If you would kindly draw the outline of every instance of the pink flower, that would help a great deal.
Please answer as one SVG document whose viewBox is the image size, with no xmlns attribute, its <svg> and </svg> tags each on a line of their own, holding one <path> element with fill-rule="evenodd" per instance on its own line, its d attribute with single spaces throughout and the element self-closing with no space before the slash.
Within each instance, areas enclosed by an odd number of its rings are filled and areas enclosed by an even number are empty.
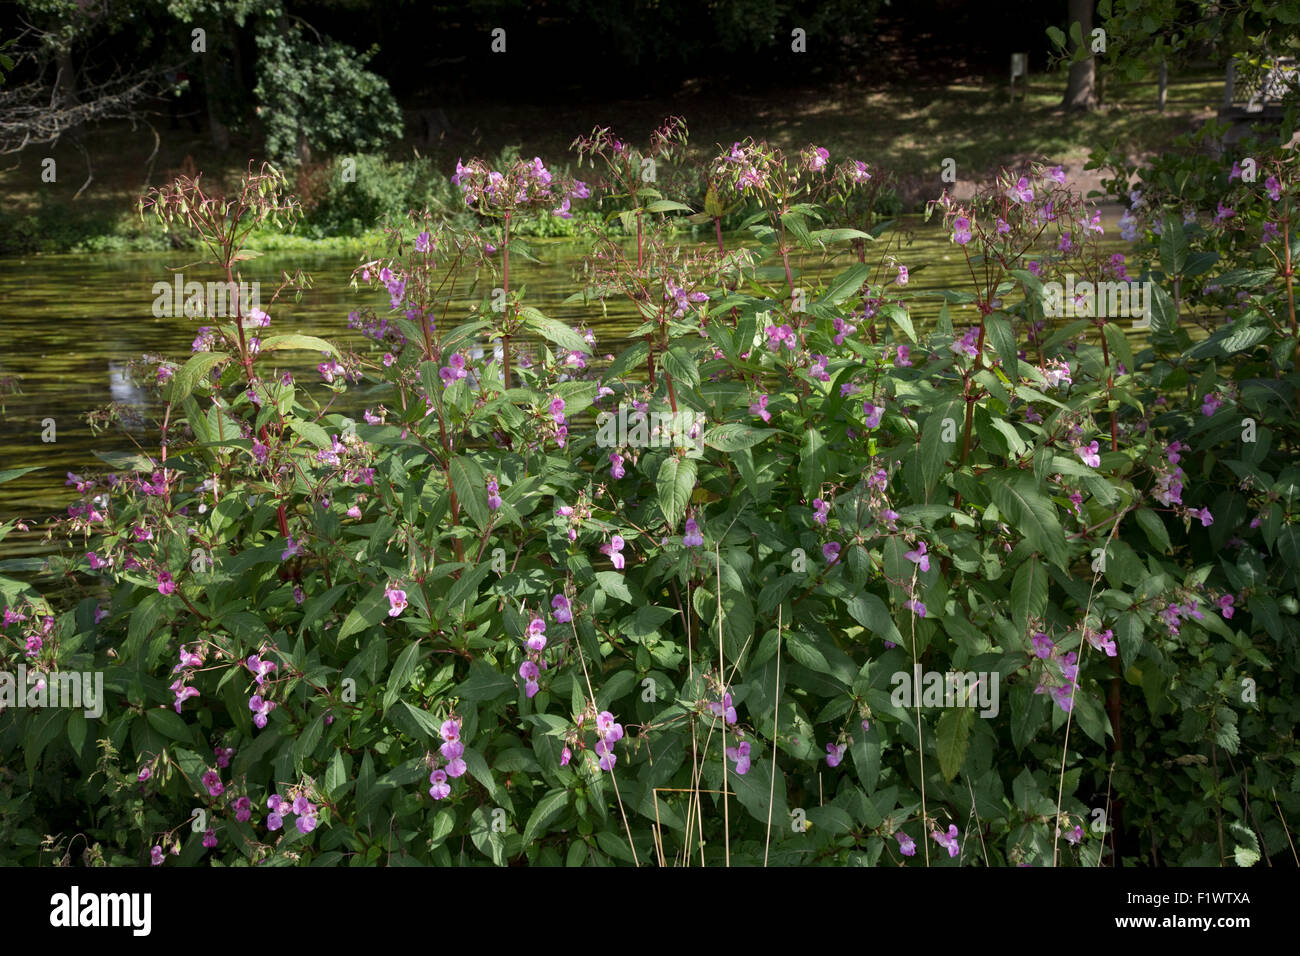
<svg viewBox="0 0 1300 956">
<path fill-rule="evenodd" d="M 1235 612 L 1234 607 L 1235 599 L 1233 594 L 1225 594 L 1219 598 L 1217 602 L 1221 614 L 1224 619 L 1231 619 Z"/>
<path fill-rule="evenodd" d="M 1189 514 L 1193 517 L 1199 517 L 1204 528 L 1212 525 L 1214 520 L 1212 514 L 1208 508 L 1203 508 L 1199 510 L 1193 509 L 1189 510 Z"/>
<path fill-rule="evenodd" d="M 1271 199 L 1276 202 L 1280 200 L 1281 194 L 1280 192 L 1281 188 L 1280 183 L 1276 176 L 1270 175 L 1265 182 L 1265 189 Z"/>
<path fill-rule="evenodd" d="M 905 552 L 904 557 L 917 564 L 922 572 L 928 572 L 930 568 L 930 561 L 927 552 L 927 547 L 924 541 L 919 541 L 915 549 L 911 551 Z"/>
<path fill-rule="evenodd" d="M 137 778 L 138 782 L 146 782 L 152 775 L 152 770 L 150 767 L 146 766 L 139 771 Z"/>
<path fill-rule="evenodd" d="M 624 460 L 623 456 L 617 452 L 613 452 L 608 456 L 611 463 L 610 472 L 611 479 L 616 480 L 622 479 L 625 475 Z"/>
<path fill-rule="evenodd" d="M 963 216 L 955 219 L 953 225 L 954 226 L 953 239 L 956 243 L 964 246 L 972 239 L 971 222 L 968 218 Z"/>
<path fill-rule="evenodd" d="M 866 417 L 865 424 L 868 430 L 877 428 L 880 424 L 884 409 L 882 406 L 876 406 L 869 401 L 864 403 L 863 410 Z"/>
<path fill-rule="evenodd" d="M 1203 399 L 1202 410 L 1204 417 L 1211 417 L 1224 403 L 1215 392 L 1210 392 Z"/>
<path fill-rule="evenodd" d="M 385 593 L 390 602 L 389 617 L 395 617 L 400 615 L 407 606 L 406 594 L 404 590 L 388 588 Z"/>
<path fill-rule="evenodd" d="M 183 702 L 190 698 L 199 696 L 199 692 L 195 687 L 184 686 L 181 679 L 179 679 L 169 686 L 175 694 L 174 709 L 179 714 L 182 708 Z"/>
<path fill-rule="evenodd" d="M 260 655 L 254 654 L 249 657 L 245 663 L 247 667 L 255 676 L 256 681 L 259 686 L 264 686 L 265 677 L 271 671 L 278 670 L 278 665 L 273 662 L 261 660 Z"/>
<path fill-rule="evenodd" d="M 908 267 L 900 264 L 901 265 L 897 265 L 898 273 L 896 280 L 897 285 L 902 286 L 906 286 L 909 281 Z"/>
<path fill-rule="evenodd" d="M 894 362 L 895 367 L 911 367 L 912 363 L 910 360 L 910 346 L 906 345 L 898 345 Z"/>
<path fill-rule="evenodd" d="M 572 754 L 570 749 L 568 746 L 564 746 L 562 750 L 560 764 L 562 766 L 567 766 L 571 759 Z"/>
<path fill-rule="evenodd" d="M 918 616 L 924 618 L 927 614 L 926 606 L 920 600 L 910 599 L 904 603 L 904 607 L 913 611 Z"/>
<path fill-rule="evenodd" d="M 946 835 L 938 830 L 933 831 L 931 835 L 933 839 L 948 850 L 950 858 L 958 856 L 959 850 L 959 845 L 958 841 L 959 833 L 955 825 L 950 825 Z"/>
<path fill-rule="evenodd" d="M 160 594 L 167 595 L 173 594 L 176 588 L 171 575 L 166 571 L 158 572 L 157 579 L 157 589 Z"/>
<path fill-rule="evenodd" d="M 766 423 L 771 421 L 771 414 L 767 411 L 767 407 L 769 399 L 768 395 L 763 394 L 758 397 L 757 402 L 749 406 L 750 413 L 759 417 Z"/>
<path fill-rule="evenodd" d="M 894 834 L 899 844 L 900 853 L 904 856 L 910 857 L 915 855 L 916 849 L 913 839 L 902 831 L 898 831 Z"/>
<path fill-rule="evenodd" d="M 1094 440 L 1087 446 L 1081 446 L 1076 448 L 1076 452 L 1084 463 L 1090 467 L 1096 468 L 1100 466 L 1100 460 L 1098 452 L 1098 442 Z"/>
<path fill-rule="evenodd" d="M 449 718 L 440 726 L 440 735 L 446 740 L 450 741 L 459 739 L 460 733 L 460 724 L 459 720 Z"/>
<path fill-rule="evenodd" d="M 246 796 L 240 796 L 234 803 L 236 822 L 247 822 L 251 817 L 251 800 Z"/>
<path fill-rule="evenodd" d="M 207 789 L 210 796 L 215 797 L 220 796 L 224 791 L 224 786 L 220 780 L 219 774 L 215 771 L 210 770 L 202 775 L 202 782 Z"/>
<path fill-rule="evenodd" d="M 837 562 L 841 545 L 836 542 L 828 542 L 822 546 L 823 556 L 828 565 L 833 564 Z"/>
<path fill-rule="evenodd" d="M 739 775 L 745 775 L 750 768 L 751 762 L 750 756 L 751 746 L 748 741 L 742 741 L 735 747 L 726 748 L 726 757 L 736 763 L 735 772 Z"/>
<path fill-rule="evenodd" d="M 162 864 L 164 860 L 164 853 L 161 846 L 154 845 L 151 849 L 151 863 L 154 867 Z"/>
<path fill-rule="evenodd" d="M 553 610 L 553 617 L 557 623 L 569 623 L 572 619 L 571 609 L 568 599 L 562 594 L 556 594 L 553 598 L 551 603 Z"/>
</svg>

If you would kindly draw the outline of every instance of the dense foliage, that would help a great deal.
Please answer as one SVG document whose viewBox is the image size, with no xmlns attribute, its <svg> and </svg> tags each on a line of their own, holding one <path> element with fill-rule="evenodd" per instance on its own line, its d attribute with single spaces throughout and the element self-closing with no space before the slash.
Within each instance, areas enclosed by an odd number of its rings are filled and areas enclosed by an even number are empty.
<svg viewBox="0 0 1300 956">
<path fill-rule="evenodd" d="M 574 144 L 591 184 L 556 174 L 539 160 L 459 164 L 456 180 L 472 229 L 414 212 L 354 275 L 363 304 L 351 318 L 373 345 L 355 354 L 315 337 L 274 332 L 275 300 L 226 322 L 207 316 L 189 358 L 150 371 L 167 404 L 158 451 L 109 460 L 112 472 L 68 476 L 82 497 L 58 528 L 84 599 L 58 608 L 21 583 L 0 577 L 7 670 L 104 673 L 104 713 L 11 707 L 0 722 L 0 839 L 9 860 L 176 864 L 632 863 L 1058 865 L 1230 863 L 1288 851 L 1285 819 L 1300 819 L 1297 719 L 1297 333 L 1292 284 L 1294 159 L 1262 155 L 1250 184 L 1224 165 L 1201 195 L 1144 186 L 1123 228 L 1147 236 L 1136 262 L 1100 252 L 1101 217 L 1042 163 L 1006 173 L 970 201 L 935 204 L 971 280 L 934 298 L 912 292 L 903 246 L 866 200 L 880 172 L 812 146 L 796 156 L 747 140 L 712 160 L 700 209 L 666 198 L 647 171 L 673 166 L 686 132 L 670 121 L 638 150 L 603 128 Z M 605 360 L 591 334 L 543 316 L 509 280 L 521 221 L 565 214 L 602 195 L 620 202 L 594 236 L 578 303 L 623 298 L 645 319 L 629 347 Z M 198 235 L 233 280 L 250 230 L 297 215 L 280 173 L 266 167 L 224 199 L 183 178 L 146 198 L 142 211 Z M 1146 333 L 1082 284 L 1145 282 Z M 686 212 L 713 226 L 714 243 L 674 243 L 664 220 Z M 739 200 L 753 204 L 746 245 L 726 244 L 720 218 Z M 286 352 L 319 352 L 321 385 L 298 382 Z"/>
</svg>

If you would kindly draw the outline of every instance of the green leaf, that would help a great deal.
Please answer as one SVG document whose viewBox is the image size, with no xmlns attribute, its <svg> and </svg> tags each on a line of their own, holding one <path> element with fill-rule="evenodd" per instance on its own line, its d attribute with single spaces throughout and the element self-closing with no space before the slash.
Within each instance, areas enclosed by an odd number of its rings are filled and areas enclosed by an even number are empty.
<svg viewBox="0 0 1300 956">
<path fill-rule="evenodd" d="M 1013 528 L 1021 533 L 1033 548 L 1043 554 L 1050 563 L 1064 569 L 1067 557 L 1066 539 L 1052 503 L 1039 489 L 1032 475 L 1002 472 L 986 476 L 985 480 L 990 488 L 993 500 Z"/>
<path fill-rule="evenodd" d="M 694 359 L 684 345 L 675 345 L 663 355 L 663 370 L 672 377 L 674 381 L 692 388 L 698 388 L 700 381 L 699 372 Z"/>
<path fill-rule="evenodd" d="M 197 385 L 210 371 L 217 364 L 229 360 L 231 356 L 221 352 L 201 352 L 191 357 L 186 363 L 171 379 L 169 398 L 172 403 L 179 403 L 191 395 Z"/>
<path fill-rule="evenodd" d="M 1013 383 L 1019 380 L 1018 351 L 1010 324 L 1004 315 L 994 313 L 985 317 L 985 327 L 988 338 L 999 356 L 1004 370 Z"/>
<path fill-rule="evenodd" d="M 1146 508 L 1140 508 L 1135 511 L 1135 516 L 1151 545 L 1162 554 L 1168 553 L 1171 548 L 1171 541 L 1166 527 L 1162 519 L 1156 512 Z"/>
<path fill-rule="evenodd" d="M 333 797 L 347 780 L 345 766 L 340 749 L 336 748 L 333 756 L 327 768 L 324 779 L 324 783 L 327 795 Z"/>
<path fill-rule="evenodd" d="M 1015 625 L 1019 634 L 1023 636 L 1027 632 L 1029 618 L 1043 619 L 1046 610 L 1048 597 L 1048 577 L 1046 569 L 1037 557 L 1031 555 L 1017 570 L 1013 579 L 1011 589 L 1011 608 Z"/>
<path fill-rule="evenodd" d="M 420 649 L 418 640 L 409 645 L 397 659 L 390 673 L 389 680 L 383 699 L 383 709 L 387 710 L 401 695 L 406 688 L 416 665 Z"/>
<path fill-rule="evenodd" d="M 964 763 L 970 742 L 970 732 L 973 726 L 976 714 L 974 707 L 959 707 L 947 708 L 939 719 L 936 729 L 937 745 L 941 771 L 946 781 L 951 782 Z"/>
<path fill-rule="evenodd" d="M 694 460 L 669 457 L 660 466 L 657 477 L 658 502 L 669 528 L 675 528 L 684 515 L 694 490 L 697 476 L 696 464 Z"/>
<path fill-rule="evenodd" d="M 10 469 L 0 470 L 0 483 L 3 483 L 44 467 L 39 465 L 37 466 L 28 466 Z"/>
<path fill-rule="evenodd" d="M 858 293 L 864 283 L 869 280 L 872 272 L 872 266 L 860 263 L 855 264 L 835 278 L 821 297 L 819 301 L 833 305 L 838 305 Z"/>
<path fill-rule="evenodd" d="M 949 461 L 957 449 L 957 437 L 961 430 L 960 402 L 955 400 L 937 408 L 927 419 L 922 431 L 920 450 L 921 475 L 926 494 L 933 490 Z M 954 436 L 949 440 L 945 440 L 945 433 Z"/>
<path fill-rule="evenodd" d="M 534 308 L 524 306 L 519 313 L 524 327 L 541 335 L 555 344 L 566 350 L 583 353 L 590 353 L 590 347 L 583 338 L 568 326 L 563 323 L 545 316 Z"/>
<path fill-rule="evenodd" d="M 332 344 L 325 340 L 311 335 L 295 334 L 285 334 L 272 336 L 261 341 L 259 353 L 278 350 L 296 349 L 327 353 L 337 358 L 340 354 Z"/>
<path fill-rule="evenodd" d="M 810 425 L 805 432 L 801 446 L 798 469 L 804 494 L 810 500 L 817 496 L 821 484 L 827 475 L 829 454 L 824 440 L 818 430 Z"/>
<path fill-rule="evenodd" d="M 485 663 L 476 660 L 471 663 L 469 677 L 455 689 L 454 694 L 466 701 L 486 701 L 495 699 L 515 687 L 515 682 L 511 677 L 500 673 Z"/>
<path fill-rule="evenodd" d="M 350 612 L 341 627 L 336 640 L 341 642 L 352 634 L 377 624 L 386 617 L 388 609 L 388 601 L 385 593 L 387 586 L 384 582 L 374 586 L 371 590 Z"/>
<path fill-rule="evenodd" d="M 480 528 L 486 528 L 489 521 L 489 511 L 487 505 L 486 478 L 480 466 L 472 458 L 462 455 L 451 460 L 450 473 L 453 488 L 458 498 L 458 503 Z"/>
<path fill-rule="evenodd" d="M 538 836 L 545 834 L 547 826 L 555 820 L 569 804 L 571 793 L 568 789 L 551 790 L 538 801 L 525 827 L 523 837 L 523 846 L 530 846 Z"/>
<path fill-rule="evenodd" d="M 776 433 L 777 429 L 757 428 L 738 423 L 727 423 L 710 429 L 704 436 L 704 441 L 707 446 L 723 452 L 733 452 L 752 447 L 760 443 L 769 436 Z"/>
<path fill-rule="evenodd" d="M 624 576 L 616 571 L 601 571 L 596 573 L 596 581 L 601 590 L 611 596 L 630 604 L 634 600 L 625 582 Z"/>
<path fill-rule="evenodd" d="M 695 212 L 692 208 L 684 204 L 670 200 L 658 200 L 648 204 L 644 207 L 645 211 L 651 213 L 661 213 L 679 211 L 690 213 Z M 525 843 L 529 842 L 525 839 Z"/>
</svg>

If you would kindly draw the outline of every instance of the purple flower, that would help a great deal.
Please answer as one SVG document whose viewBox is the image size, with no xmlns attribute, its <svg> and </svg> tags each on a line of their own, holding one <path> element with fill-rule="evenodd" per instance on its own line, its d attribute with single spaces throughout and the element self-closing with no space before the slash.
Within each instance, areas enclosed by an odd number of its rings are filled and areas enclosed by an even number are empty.
<svg viewBox="0 0 1300 956">
<path fill-rule="evenodd" d="M 596 743 L 595 750 L 599 757 L 599 767 L 603 770 L 612 771 L 616 763 L 617 758 L 610 743 L 602 739 Z"/>
<path fill-rule="evenodd" d="M 927 547 L 924 541 L 918 541 L 916 548 L 911 551 L 905 552 L 904 557 L 917 564 L 922 572 L 928 572 L 930 568 L 930 561 L 927 552 Z"/>
<path fill-rule="evenodd" d="M 1087 446 L 1081 446 L 1076 448 L 1076 452 L 1084 463 L 1090 467 L 1096 468 L 1100 466 L 1100 460 L 1098 452 L 1098 442 L 1094 440 Z"/>
<path fill-rule="evenodd" d="M 959 850 L 959 844 L 958 842 L 959 832 L 954 824 L 950 826 L 946 835 L 942 832 L 938 830 L 933 831 L 931 835 L 933 839 L 948 850 L 950 858 L 958 856 Z"/>
<path fill-rule="evenodd" d="M 234 803 L 236 822 L 247 822 L 251 817 L 252 806 L 251 801 L 247 796 L 240 796 Z"/>
<path fill-rule="evenodd" d="M 253 720 L 256 726 L 260 729 L 264 729 L 268 721 L 268 715 L 277 706 L 274 702 L 265 700 L 261 695 L 255 695 L 249 699 L 249 708 L 254 714 Z"/>
<path fill-rule="evenodd" d="M 277 665 L 273 662 L 261 660 L 258 654 L 254 654 L 249 657 L 246 662 L 246 666 L 255 676 L 256 681 L 259 686 L 263 686 L 266 675 L 271 671 L 279 669 Z"/>
<path fill-rule="evenodd" d="M 560 764 L 562 766 L 567 766 L 571 759 L 572 754 L 570 749 L 568 746 L 564 746 L 562 750 Z"/>
<path fill-rule="evenodd" d="M 920 600 L 910 599 L 904 603 L 904 607 L 913 611 L 918 616 L 924 618 L 927 614 L 926 606 Z"/>
<path fill-rule="evenodd" d="M 157 576 L 157 589 L 160 594 L 167 595 L 173 594 L 176 588 L 171 575 L 166 571 L 160 571 Z"/>
<path fill-rule="evenodd" d="M 869 401 L 864 403 L 863 412 L 866 417 L 865 424 L 867 429 L 876 429 L 880 424 L 882 415 L 884 410 L 884 406 L 876 406 Z"/>
<path fill-rule="evenodd" d="M 388 588 L 384 592 L 390 602 L 389 616 L 394 617 L 400 615 L 407 606 L 406 594 L 404 590 Z"/>
<path fill-rule="evenodd" d="M 271 812 L 268 816 L 266 821 L 267 829 L 273 832 L 282 828 L 283 822 L 282 814 L 275 812 Z"/>
<path fill-rule="evenodd" d="M 1202 412 L 1205 417 L 1211 417 L 1224 403 L 1219 397 L 1217 393 L 1211 392 L 1204 397 L 1202 407 Z"/>
<path fill-rule="evenodd" d="M 458 720 L 449 718 L 448 720 L 444 721 L 440 728 L 440 734 L 446 741 L 458 740 L 460 736 L 460 721 Z"/>
<path fill-rule="evenodd" d="M 683 537 L 683 544 L 688 547 L 698 547 L 703 545 L 703 538 L 697 523 L 693 517 L 686 519 L 685 528 L 685 533 Z"/>
<path fill-rule="evenodd" d="M 737 713 L 732 702 L 732 696 L 727 692 L 721 702 L 714 701 L 709 703 L 710 712 L 715 716 L 724 718 L 727 724 L 735 724 L 737 721 Z"/>
<path fill-rule="evenodd" d="M 797 345 L 796 337 L 791 327 L 787 323 L 779 326 L 770 325 L 766 327 L 765 333 L 769 350 L 778 352 L 783 342 L 787 349 L 793 351 Z"/>
<path fill-rule="evenodd" d="M 440 769 L 436 769 L 431 774 L 429 780 L 432 785 L 429 790 L 430 796 L 435 800 L 440 800 L 444 799 L 450 795 L 451 788 L 447 781 L 448 777 L 446 772 Z"/>
<path fill-rule="evenodd" d="M 829 767 L 835 767 L 839 765 L 847 748 L 845 744 L 829 743 L 826 745 L 827 755 L 826 759 Z"/>
<path fill-rule="evenodd" d="M 836 542 L 828 542 L 822 546 L 823 556 L 828 565 L 833 564 L 837 562 L 841 545 Z"/>
<path fill-rule="evenodd" d="M 1008 194 L 1012 200 L 1018 203 L 1025 204 L 1033 201 L 1034 197 L 1034 193 L 1032 188 L 1029 183 L 1027 178 L 1022 176 L 1009 190 Z"/>
<path fill-rule="evenodd" d="M 181 711 L 183 702 L 187 699 L 199 696 L 199 691 L 193 687 L 183 686 L 183 680 L 178 678 L 170 687 L 175 693 L 174 709 L 178 715 Z"/>
<path fill-rule="evenodd" d="M 526 660 L 520 664 L 518 672 L 520 677 L 524 679 L 526 695 L 530 699 L 538 692 L 539 686 L 537 681 L 540 671 L 536 663 L 530 660 Z"/>
<path fill-rule="evenodd" d="M 898 831 L 894 834 L 899 844 L 900 853 L 904 856 L 910 857 L 915 855 L 916 851 L 915 843 L 912 838 L 902 831 Z"/>
<path fill-rule="evenodd" d="M 911 367 L 912 363 L 910 360 L 910 346 L 906 345 L 899 345 L 896 350 L 894 365 L 897 367 Z"/>
<path fill-rule="evenodd" d="M 820 525 L 824 527 L 827 523 L 828 514 L 830 506 L 829 503 L 819 498 L 813 500 L 814 513 L 813 518 Z"/>
<path fill-rule="evenodd" d="M 202 845 L 206 848 L 212 848 L 216 847 L 218 842 L 214 828 L 208 827 L 202 839 Z"/>
<path fill-rule="evenodd" d="M 304 814 L 297 817 L 295 824 L 300 833 L 307 834 L 313 831 L 317 824 L 317 819 L 315 815 L 309 814 Z"/>
<path fill-rule="evenodd" d="M 461 757 L 457 757 L 450 760 L 445 771 L 450 777 L 457 778 L 464 775 L 467 769 L 466 763 Z"/>
<path fill-rule="evenodd" d="M 900 264 L 896 264 L 898 271 L 898 275 L 896 278 L 897 285 L 902 286 L 906 286 L 909 281 L 908 267 Z"/>
<path fill-rule="evenodd" d="M 553 598 L 551 604 L 553 611 L 553 617 L 557 623 L 569 623 L 572 619 L 571 609 L 568 599 L 562 594 L 556 594 Z"/>
<path fill-rule="evenodd" d="M 612 480 L 620 480 L 625 476 L 624 461 L 623 456 L 617 452 L 613 452 L 608 456 L 611 463 L 610 472 Z"/>
<path fill-rule="evenodd" d="M 490 511 L 494 511 L 500 508 L 503 502 L 499 494 L 499 488 L 496 478 L 489 478 L 486 484 L 487 496 L 487 503 Z"/>
<path fill-rule="evenodd" d="M 750 768 L 751 762 L 750 756 L 751 746 L 748 741 L 742 741 L 735 747 L 726 748 L 726 757 L 736 763 L 735 772 L 739 775 L 745 775 Z"/>
<path fill-rule="evenodd" d="M 1066 685 L 1051 688 L 1051 695 L 1061 710 L 1067 713 L 1071 712 L 1073 703 L 1072 697 L 1073 691 L 1072 686 Z"/>
<path fill-rule="evenodd" d="M 544 633 L 545 627 L 545 621 L 539 616 L 535 616 L 530 622 L 527 628 L 525 640 L 530 650 L 540 652 L 546 647 L 547 639 Z"/>
<path fill-rule="evenodd" d="M 426 253 L 430 251 L 430 233 L 427 231 L 422 231 L 417 237 L 415 243 L 415 248 L 417 252 Z"/>
<path fill-rule="evenodd" d="M 152 770 L 150 767 L 146 766 L 139 771 L 137 778 L 138 782 L 143 782 L 148 780 L 152 775 Z"/>
<path fill-rule="evenodd" d="M 1212 514 L 1208 508 L 1203 508 L 1199 510 L 1193 509 L 1189 510 L 1189 514 L 1193 517 L 1199 517 L 1204 528 L 1213 524 L 1213 518 Z"/>
<path fill-rule="evenodd" d="M 1050 657 L 1055 644 L 1042 632 L 1037 632 L 1031 638 L 1035 653 L 1040 659 L 1046 659 Z"/>
<path fill-rule="evenodd" d="M 624 540 L 620 535 L 614 534 L 609 542 L 600 547 L 600 553 L 607 555 L 610 559 L 615 569 L 622 570 L 625 565 L 624 558 L 621 552 L 624 546 Z"/>
<path fill-rule="evenodd" d="M 771 414 L 767 410 L 768 401 L 769 401 L 768 395 L 763 394 L 758 397 L 757 402 L 749 406 L 750 413 L 763 419 L 765 423 L 770 422 L 771 418 Z"/>
<path fill-rule="evenodd" d="M 164 860 L 164 854 L 161 846 L 154 845 L 151 849 L 150 853 L 151 857 L 151 863 L 154 867 L 162 864 Z"/>
</svg>

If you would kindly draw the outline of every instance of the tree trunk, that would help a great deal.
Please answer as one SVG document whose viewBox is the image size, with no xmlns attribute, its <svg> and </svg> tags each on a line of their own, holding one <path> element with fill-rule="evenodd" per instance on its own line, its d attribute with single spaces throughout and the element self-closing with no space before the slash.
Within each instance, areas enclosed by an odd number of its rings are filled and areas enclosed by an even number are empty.
<svg viewBox="0 0 1300 956">
<path fill-rule="evenodd" d="M 1091 50 L 1091 37 L 1094 0 L 1068 0 L 1068 23 L 1072 32 L 1073 24 L 1079 23 L 1083 48 L 1089 51 L 1086 59 L 1070 65 L 1067 89 L 1062 104 L 1067 110 L 1076 111 L 1093 110 L 1097 104 L 1094 86 L 1095 76 L 1095 65 Z M 1071 42 L 1071 53 L 1079 48 Z"/>
</svg>

